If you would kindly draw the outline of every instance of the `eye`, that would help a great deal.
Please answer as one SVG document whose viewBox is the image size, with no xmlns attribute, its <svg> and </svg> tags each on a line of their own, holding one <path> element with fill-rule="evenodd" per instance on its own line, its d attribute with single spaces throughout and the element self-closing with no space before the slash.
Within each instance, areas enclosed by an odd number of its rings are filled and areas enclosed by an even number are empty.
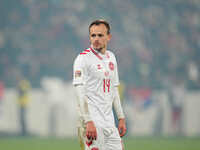
<svg viewBox="0 0 200 150">
<path fill-rule="evenodd" d="M 98 34 L 98 37 L 103 37 L 105 35 L 101 34 Z"/>
<path fill-rule="evenodd" d="M 96 34 L 92 34 L 91 37 L 96 37 Z"/>
</svg>

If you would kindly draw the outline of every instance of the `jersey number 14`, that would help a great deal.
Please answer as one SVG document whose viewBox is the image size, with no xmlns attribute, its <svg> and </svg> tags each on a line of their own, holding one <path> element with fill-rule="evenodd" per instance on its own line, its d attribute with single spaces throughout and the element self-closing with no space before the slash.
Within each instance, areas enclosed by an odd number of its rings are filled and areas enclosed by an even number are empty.
<svg viewBox="0 0 200 150">
<path fill-rule="evenodd" d="M 103 79 L 103 91 L 106 92 L 110 92 L 110 79 Z"/>
</svg>

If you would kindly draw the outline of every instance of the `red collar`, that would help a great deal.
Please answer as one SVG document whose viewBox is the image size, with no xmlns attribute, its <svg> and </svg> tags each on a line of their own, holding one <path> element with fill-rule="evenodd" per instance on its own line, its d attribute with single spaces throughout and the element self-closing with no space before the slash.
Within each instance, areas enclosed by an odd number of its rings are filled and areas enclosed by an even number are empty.
<svg viewBox="0 0 200 150">
<path fill-rule="evenodd" d="M 91 51 L 101 60 L 103 59 L 94 49 L 90 47 Z"/>
</svg>

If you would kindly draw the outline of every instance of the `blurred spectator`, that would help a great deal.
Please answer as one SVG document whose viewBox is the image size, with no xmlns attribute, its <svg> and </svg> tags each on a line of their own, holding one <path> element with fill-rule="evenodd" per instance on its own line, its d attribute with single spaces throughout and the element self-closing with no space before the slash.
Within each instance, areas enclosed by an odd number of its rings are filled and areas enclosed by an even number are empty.
<svg viewBox="0 0 200 150">
<path fill-rule="evenodd" d="M 169 92 L 168 94 L 172 112 L 171 113 L 172 130 L 172 134 L 177 136 L 178 135 L 183 135 L 183 130 L 182 132 L 183 126 L 183 108 L 186 95 L 186 91 L 184 82 L 181 78 L 176 75 L 172 75 L 169 79 L 171 79 L 168 82 L 169 86 L 168 88 Z"/>
<path fill-rule="evenodd" d="M 18 97 L 19 111 L 19 118 L 21 130 L 21 135 L 23 136 L 27 135 L 27 127 L 26 123 L 27 125 L 26 117 L 28 104 L 30 100 L 30 96 L 29 93 L 31 86 L 30 88 L 30 84 L 29 81 L 25 79 L 20 79 L 22 80 L 19 80 L 17 89 L 18 93 Z"/>
<path fill-rule="evenodd" d="M 162 84 L 162 80 L 172 72 L 181 72 L 181 76 L 186 83 L 187 88 L 200 89 L 200 78 L 195 77 L 199 69 L 200 27 L 200 1 L 194 0 L 178 0 L 174 1 L 150 0 L 115 1 L 113 0 L 109 1 L 109 5 L 113 7 L 111 12 L 106 0 L 92 2 L 90 1 L 80 1 L 75 2 L 71 0 L 66 1 L 62 0 L 57 1 L 53 0 L 42 1 L 38 0 L 3 0 L 1 3 L 1 11 L 0 16 L 2 20 L 0 23 L 0 79 L 5 82 L 5 86 L 13 87 L 16 81 L 10 79 L 14 79 L 17 72 L 24 73 L 31 82 L 32 86 L 36 87 L 40 86 L 40 79 L 45 76 L 56 76 L 66 80 L 71 80 L 73 58 L 81 51 L 83 46 L 87 47 L 86 40 L 88 22 L 95 18 L 91 16 L 97 16 L 97 18 L 104 18 L 111 21 L 112 27 L 112 32 L 115 38 L 111 42 L 111 46 L 117 47 L 116 52 L 120 67 L 119 74 L 128 86 L 132 84 L 136 87 L 143 87 L 147 86 L 154 89 L 163 88 Z"/>
</svg>

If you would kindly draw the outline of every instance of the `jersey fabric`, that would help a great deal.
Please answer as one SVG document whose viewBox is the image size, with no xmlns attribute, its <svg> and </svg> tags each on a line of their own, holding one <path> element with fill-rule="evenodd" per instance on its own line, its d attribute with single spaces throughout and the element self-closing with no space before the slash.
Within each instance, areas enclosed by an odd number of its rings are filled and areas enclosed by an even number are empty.
<svg viewBox="0 0 200 150">
<path fill-rule="evenodd" d="M 107 50 L 104 55 L 90 47 L 79 54 L 75 60 L 74 64 L 73 79 L 73 83 L 74 85 L 78 85 L 80 84 L 84 85 L 84 92 L 85 94 L 88 98 L 88 105 L 89 113 L 91 118 L 94 122 L 97 127 L 110 128 L 111 126 L 111 128 L 115 126 L 112 108 L 112 104 L 114 99 L 115 94 L 114 91 L 114 87 L 119 85 L 119 81 L 117 64 L 115 56 L 112 52 Z"/>
</svg>

